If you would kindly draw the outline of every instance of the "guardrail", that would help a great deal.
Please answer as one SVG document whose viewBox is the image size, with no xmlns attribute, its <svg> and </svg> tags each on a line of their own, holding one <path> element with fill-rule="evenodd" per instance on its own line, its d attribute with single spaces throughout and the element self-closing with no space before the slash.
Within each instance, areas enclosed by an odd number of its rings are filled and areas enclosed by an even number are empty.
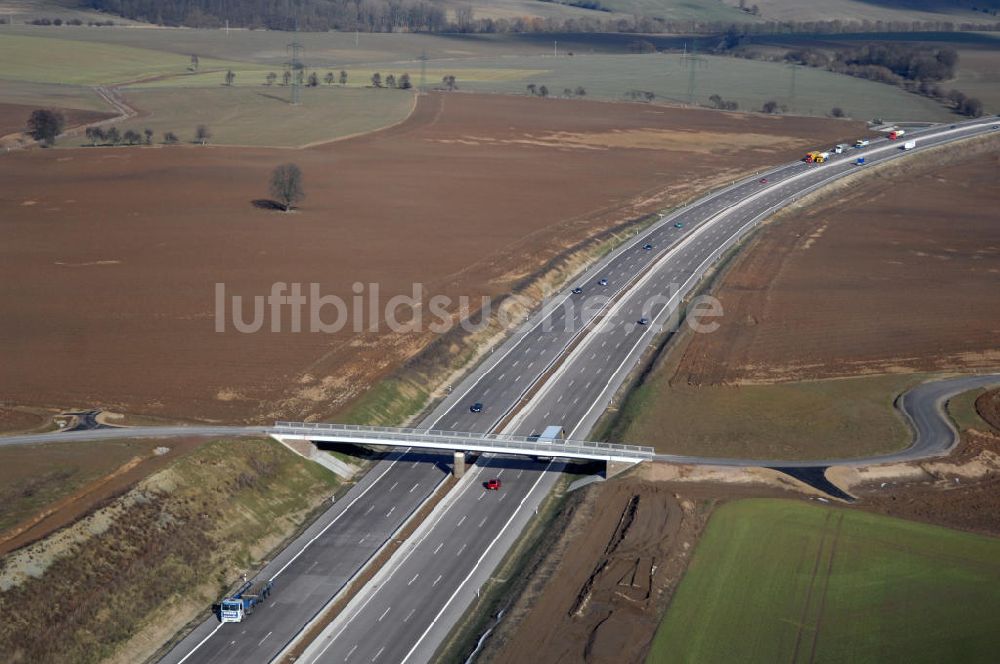
<svg viewBox="0 0 1000 664">
<path fill-rule="evenodd" d="M 401 428 L 323 423 L 289 422 L 280 421 L 275 423 L 272 433 L 277 435 L 318 436 L 334 438 L 339 437 L 385 445 L 401 445 L 440 446 L 447 449 L 470 449 L 482 447 L 515 453 L 526 453 L 558 457 L 602 458 L 609 457 L 634 459 L 638 461 L 652 459 L 655 453 L 652 447 L 577 440 L 538 440 L 536 436 L 449 431 L 413 428 Z"/>
</svg>

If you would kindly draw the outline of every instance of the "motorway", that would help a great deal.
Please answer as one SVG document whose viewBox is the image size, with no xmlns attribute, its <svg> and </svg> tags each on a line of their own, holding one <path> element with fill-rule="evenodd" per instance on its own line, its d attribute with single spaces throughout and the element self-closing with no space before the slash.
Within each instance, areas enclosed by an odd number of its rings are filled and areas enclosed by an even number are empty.
<svg viewBox="0 0 1000 664">
<path fill-rule="evenodd" d="M 582 293 L 565 292 L 538 312 L 450 394 L 420 426 L 478 432 L 493 431 L 517 406 L 523 406 L 503 431 L 527 436 L 550 424 L 564 424 L 571 437 L 584 438 L 667 320 L 716 260 L 773 211 L 813 189 L 857 169 L 852 160 L 862 154 L 870 164 L 901 155 L 898 144 L 879 139 L 865 150 L 852 150 L 824 165 L 789 164 L 735 184 L 677 211 L 603 259 L 576 282 Z M 428 661 L 556 480 L 555 463 L 483 456 L 450 496 L 301 659 L 327 662 Z M 402 451 L 377 465 L 361 482 L 263 570 L 262 575 L 275 579 L 275 592 L 262 612 L 244 623 L 221 625 L 210 617 L 162 659 L 166 662 L 270 662 L 429 496 L 445 477 L 451 457 Z M 909 131 L 906 139 L 919 139 L 919 148 L 991 131 L 989 121 Z M 498 475 L 505 481 L 501 492 L 483 492 L 480 481 Z M 483 413 L 470 413 L 469 404 L 483 402 Z M 649 318 L 649 325 L 637 325 L 639 318 Z M 79 434 L 112 434 L 104 430 Z"/>
<path fill-rule="evenodd" d="M 827 182 L 857 170 L 853 160 L 862 153 L 870 164 L 901 155 L 900 144 L 883 139 L 819 165 L 796 162 L 767 172 L 766 183 L 755 177 L 677 211 L 587 272 L 576 284 L 583 292 L 566 294 L 543 312 L 547 318 L 518 340 L 517 352 L 510 352 L 467 391 L 468 398 L 442 418 L 445 428 L 469 427 L 468 402 L 481 401 L 497 417 L 522 399 L 534 369 L 572 348 L 504 432 L 527 435 L 549 424 L 565 424 L 570 438 L 584 438 L 633 368 L 683 300 L 724 252 L 775 210 Z M 396 555 L 374 584 L 369 585 L 298 661 L 314 662 L 424 662 L 430 660 L 554 482 L 556 473 L 540 473 L 542 463 L 526 464 L 491 456 L 435 515 L 434 519 Z M 973 122 L 955 126 L 913 131 L 906 138 L 919 140 L 920 148 L 992 130 L 989 122 Z M 479 479 L 503 472 L 504 488 L 498 493 L 483 491 Z M 613 297 L 604 307 L 587 306 L 592 292 Z M 584 322 L 593 324 L 586 334 L 578 335 Z M 650 320 L 648 325 L 636 324 L 642 317 Z"/>
</svg>

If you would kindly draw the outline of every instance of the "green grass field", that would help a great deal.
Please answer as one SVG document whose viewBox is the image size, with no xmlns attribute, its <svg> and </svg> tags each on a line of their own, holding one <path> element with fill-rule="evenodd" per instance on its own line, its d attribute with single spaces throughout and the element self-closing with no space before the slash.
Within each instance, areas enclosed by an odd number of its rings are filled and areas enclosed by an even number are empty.
<svg viewBox="0 0 1000 664">
<path fill-rule="evenodd" d="M 73 109 L 107 112 L 111 111 L 107 104 L 89 87 L 22 81 L 14 81 L 0 80 L 0 102 L 12 104 L 46 106 Z"/>
<path fill-rule="evenodd" d="M 1000 612 L 1000 540 L 861 512 L 815 506 L 803 502 L 759 498 L 726 504 L 713 515 L 655 637 L 646 663 L 701 662 L 929 662 L 987 662 L 996 660 L 996 617 Z"/>
<path fill-rule="evenodd" d="M 374 130 L 404 120 L 411 110 L 414 100 L 413 94 L 397 90 L 317 88 L 302 91 L 302 104 L 293 107 L 288 104 L 288 89 L 278 87 L 199 88 L 186 89 L 181 93 L 171 87 L 128 91 L 127 100 L 150 115 L 119 123 L 120 130 L 152 128 L 159 142 L 164 131 L 173 131 L 184 141 L 193 141 L 197 125 L 204 124 L 213 132 L 213 144 L 294 147 Z M 85 140 L 81 138 L 62 142 L 67 148 L 84 144 Z"/>
<path fill-rule="evenodd" d="M 190 57 L 149 49 L 96 42 L 77 41 L 41 36 L 6 34 L 0 39 L 0 62 L 5 63 L 0 77 L 7 80 L 78 85 L 99 85 L 121 83 L 147 77 L 184 74 L 190 62 Z M 201 62 L 202 68 L 224 68 L 234 63 L 205 58 Z"/>
<path fill-rule="evenodd" d="M 617 441 L 655 446 L 660 453 L 762 459 L 818 459 L 855 457 L 887 452 L 905 447 L 910 439 L 909 428 L 892 406 L 895 396 L 921 380 L 919 375 L 894 375 L 762 385 L 695 387 L 681 383 L 669 385 L 669 371 L 660 371 L 630 395 L 620 415 L 612 438 Z"/>
<path fill-rule="evenodd" d="M 971 429 L 982 431 L 992 431 L 992 427 L 976 412 L 975 402 L 978 397 L 988 390 L 981 388 L 968 391 L 952 397 L 947 403 L 947 412 L 960 431 Z"/>
</svg>

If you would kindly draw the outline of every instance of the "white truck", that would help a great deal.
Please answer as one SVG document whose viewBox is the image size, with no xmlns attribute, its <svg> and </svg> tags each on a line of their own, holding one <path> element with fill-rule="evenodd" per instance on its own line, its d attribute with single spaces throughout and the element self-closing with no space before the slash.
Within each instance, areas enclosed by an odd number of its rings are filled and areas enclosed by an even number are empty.
<svg viewBox="0 0 1000 664">
<path fill-rule="evenodd" d="M 903 150 L 910 150 L 915 148 L 917 144 L 915 140 L 909 140 L 904 143 L 902 147 Z"/>
<path fill-rule="evenodd" d="M 855 143 L 854 147 L 856 148 L 860 148 L 867 147 L 870 143 L 871 142 L 867 139 L 858 139 Z"/>
<path fill-rule="evenodd" d="M 846 144 L 837 144 L 834 149 L 834 153 L 838 154 L 842 154 L 850 147 Z"/>
</svg>

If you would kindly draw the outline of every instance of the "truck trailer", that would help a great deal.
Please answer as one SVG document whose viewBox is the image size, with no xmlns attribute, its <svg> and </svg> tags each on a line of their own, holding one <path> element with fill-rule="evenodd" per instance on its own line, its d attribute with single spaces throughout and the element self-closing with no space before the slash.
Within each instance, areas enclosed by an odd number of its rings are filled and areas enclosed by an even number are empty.
<svg viewBox="0 0 1000 664">
<path fill-rule="evenodd" d="M 803 160 L 807 163 L 823 163 L 830 158 L 830 152 L 812 151 L 806 154 Z"/>
<path fill-rule="evenodd" d="M 220 619 L 221 623 L 233 622 L 237 623 L 241 622 L 258 608 L 270 594 L 272 590 L 272 581 L 267 580 L 247 581 L 235 592 L 223 600 L 220 605 Z"/>
<path fill-rule="evenodd" d="M 889 140 L 895 140 L 902 137 L 906 132 L 902 129 L 898 129 L 890 132 L 888 136 Z"/>
<path fill-rule="evenodd" d="M 856 141 L 854 145 L 855 148 L 862 148 L 867 147 L 871 142 L 867 139 L 861 138 Z"/>
</svg>

